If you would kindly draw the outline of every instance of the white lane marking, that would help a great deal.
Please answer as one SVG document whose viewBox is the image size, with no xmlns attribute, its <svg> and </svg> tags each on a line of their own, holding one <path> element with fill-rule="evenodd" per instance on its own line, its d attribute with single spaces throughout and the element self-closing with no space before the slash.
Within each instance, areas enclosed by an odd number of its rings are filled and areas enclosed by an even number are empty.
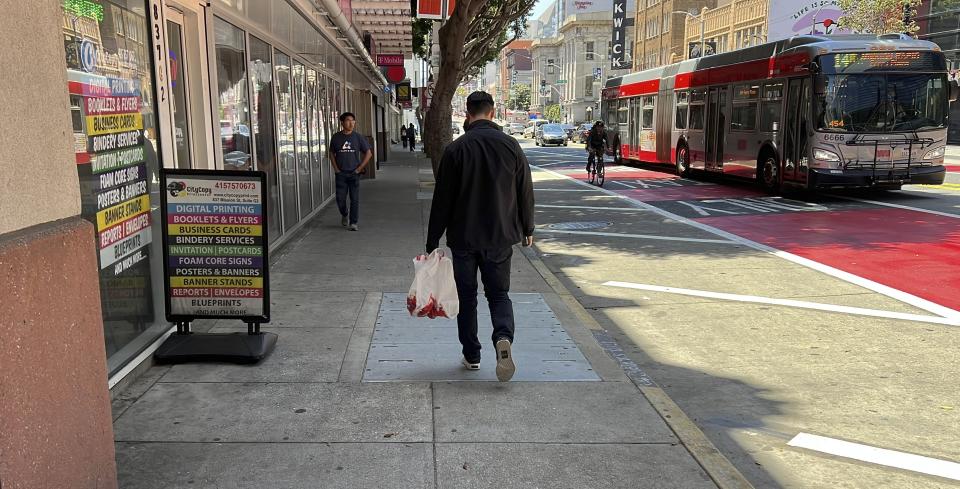
<svg viewBox="0 0 960 489">
<path fill-rule="evenodd" d="M 631 189 L 635 189 L 636 187 L 632 185 L 623 182 L 617 181 L 613 181 L 612 183 L 618 184 Z"/>
<path fill-rule="evenodd" d="M 956 219 L 960 219 L 960 215 L 951 213 L 915 207 L 899 204 L 889 203 L 865 199 L 847 196 L 831 195 L 834 197 L 857 202 L 865 203 L 887 207 L 913 211 L 941 216 Z"/>
<path fill-rule="evenodd" d="M 804 448 L 837 456 L 901 469 L 960 481 L 960 463 L 886 449 L 805 433 L 800 433 L 788 442 L 789 446 Z"/>
<path fill-rule="evenodd" d="M 929 323 L 953 326 L 960 326 L 960 320 L 938 317 L 846 306 L 810 302 L 787 299 L 781 299 L 698 290 L 614 281 L 609 281 L 602 284 L 606 286 L 667 293 L 732 301 L 774 305 L 855 315 Z"/>
<path fill-rule="evenodd" d="M 639 207 L 653 211 L 663 216 L 753 248 L 818 271 L 831 276 L 865 288 L 943 317 L 960 320 L 960 312 L 905 292 L 809 259 L 762 244 L 723 230 L 687 218 L 659 208 L 650 204 L 601 188 L 594 189 L 615 196 L 630 202 Z M 594 188 L 587 183 L 544 168 L 538 168 L 539 170 L 558 177 L 567 178 L 579 185 Z"/>
<path fill-rule="evenodd" d="M 644 239 L 670 241 L 677 241 L 733 245 L 740 245 L 732 241 L 709 239 L 649 235 L 637 234 L 615 233 L 584 231 L 557 230 L 546 228 L 537 228 L 537 233 L 552 234 L 560 234 L 583 235 L 613 237 L 621 238 Z"/>
<path fill-rule="evenodd" d="M 581 210 L 604 210 L 619 211 L 642 212 L 648 212 L 648 210 L 634 207 L 614 207 L 592 206 L 561 205 L 540 204 L 536 204 L 535 207 L 540 208 L 572 209 Z"/>
</svg>

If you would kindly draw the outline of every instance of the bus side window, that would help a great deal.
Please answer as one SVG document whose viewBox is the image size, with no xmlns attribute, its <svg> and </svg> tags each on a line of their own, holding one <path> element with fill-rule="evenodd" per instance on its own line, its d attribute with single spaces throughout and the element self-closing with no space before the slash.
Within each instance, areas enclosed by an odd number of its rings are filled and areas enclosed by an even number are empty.
<svg viewBox="0 0 960 489">
<path fill-rule="evenodd" d="M 694 130 L 703 130 L 704 126 L 704 120 L 705 110 L 704 106 L 706 90 L 691 90 L 689 112 L 690 112 L 689 129 Z"/>
<path fill-rule="evenodd" d="M 783 83 L 773 83 L 764 85 L 762 92 L 762 98 L 760 110 L 760 130 L 764 132 L 773 132 L 778 131 L 782 115 L 782 103 Z"/>
<path fill-rule="evenodd" d="M 676 124 L 675 122 L 676 129 L 687 129 L 688 100 L 688 92 L 676 92 Z"/>
<path fill-rule="evenodd" d="M 655 97 L 652 96 L 642 97 L 642 110 L 641 129 L 652 129 L 654 122 L 654 103 Z"/>
<path fill-rule="evenodd" d="M 747 84 L 736 86 L 734 90 L 734 100 L 733 111 L 731 119 L 731 130 L 751 131 L 755 130 L 756 126 L 757 100 L 759 96 L 760 89 L 759 85 Z"/>
</svg>

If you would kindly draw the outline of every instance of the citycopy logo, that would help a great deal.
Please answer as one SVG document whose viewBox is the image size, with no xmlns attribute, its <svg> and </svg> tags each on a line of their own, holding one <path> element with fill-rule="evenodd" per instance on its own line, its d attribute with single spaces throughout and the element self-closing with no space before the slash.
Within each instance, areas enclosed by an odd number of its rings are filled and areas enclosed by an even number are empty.
<svg viewBox="0 0 960 489">
<path fill-rule="evenodd" d="M 167 184 L 167 189 L 172 197 L 177 197 L 180 192 L 184 191 L 187 187 L 185 183 L 181 182 L 174 181 Z"/>
</svg>

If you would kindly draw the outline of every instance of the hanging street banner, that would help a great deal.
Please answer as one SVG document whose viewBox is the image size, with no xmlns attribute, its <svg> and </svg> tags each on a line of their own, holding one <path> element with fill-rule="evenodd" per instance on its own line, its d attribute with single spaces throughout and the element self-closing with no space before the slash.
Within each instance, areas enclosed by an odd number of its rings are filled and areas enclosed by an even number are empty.
<svg viewBox="0 0 960 489">
<path fill-rule="evenodd" d="M 612 48 L 611 61 L 611 70 L 620 70 L 630 67 L 625 64 L 625 55 L 626 31 L 625 27 L 627 7 L 627 0 L 613 0 L 612 10 L 613 14 Z"/>
<path fill-rule="evenodd" d="M 167 319 L 172 322 L 187 322 L 201 318 L 241 319 L 247 322 L 269 323 L 269 303 L 266 177 L 265 172 L 212 170 L 165 170 L 161 173 L 164 270 Z"/>
</svg>

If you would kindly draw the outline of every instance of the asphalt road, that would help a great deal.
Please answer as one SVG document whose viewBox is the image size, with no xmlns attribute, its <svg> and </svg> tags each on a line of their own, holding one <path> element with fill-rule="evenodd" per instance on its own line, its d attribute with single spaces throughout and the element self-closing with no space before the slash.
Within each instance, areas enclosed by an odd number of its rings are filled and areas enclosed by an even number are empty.
<svg viewBox="0 0 960 489">
<path fill-rule="evenodd" d="M 713 442 L 758 488 L 815 488 L 864 487 L 932 488 L 960 486 L 960 360 L 960 185 L 909 188 L 898 192 L 853 192 L 836 195 L 767 196 L 751 183 L 700 178 L 680 179 L 668 167 L 608 165 L 603 189 L 585 183 L 583 146 L 541 148 L 521 139 L 534 172 L 537 207 L 537 251 L 544 261 L 642 369 L 682 407 Z"/>
</svg>

